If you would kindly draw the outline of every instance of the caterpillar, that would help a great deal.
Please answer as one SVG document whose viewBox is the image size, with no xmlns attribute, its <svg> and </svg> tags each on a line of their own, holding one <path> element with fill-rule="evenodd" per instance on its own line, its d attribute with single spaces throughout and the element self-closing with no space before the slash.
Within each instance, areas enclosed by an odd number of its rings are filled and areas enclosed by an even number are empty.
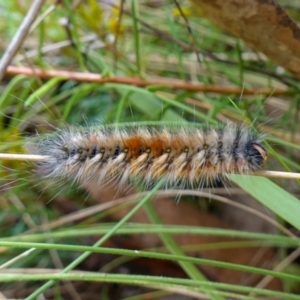
<svg viewBox="0 0 300 300">
<path fill-rule="evenodd" d="M 72 126 L 65 127 L 52 134 L 40 137 L 26 146 L 31 154 L 46 155 L 47 159 L 37 163 L 38 172 L 44 176 L 50 178 L 68 179 L 84 184 L 91 181 L 101 183 L 115 180 L 123 184 L 129 181 L 143 181 L 147 186 L 164 177 L 168 186 L 203 186 L 203 184 L 210 184 L 216 180 L 223 180 L 227 174 L 235 173 L 242 174 L 250 174 L 260 169 L 267 158 L 267 153 L 262 143 L 262 135 L 256 133 L 248 127 L 231 124 L 227 124 L 222 127 L 210 128 L 200 128 L 196 126 L 142 127 L 138 128 L 130 127 L 112 128 L 105 126 L 87 128 Z"/>
</svg>

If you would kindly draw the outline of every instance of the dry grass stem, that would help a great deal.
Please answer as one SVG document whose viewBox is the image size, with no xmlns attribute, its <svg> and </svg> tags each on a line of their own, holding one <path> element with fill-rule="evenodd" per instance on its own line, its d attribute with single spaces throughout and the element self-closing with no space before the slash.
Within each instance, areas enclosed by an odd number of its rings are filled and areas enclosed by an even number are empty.
<svg viewBox="0 0 300 300">
<path fill-rule="evenodd" d="M 43 161 L 49 159 L 49 157 L 47 156 L 39 155 L 21 154 L 14 154 L 4 153 L 0 153 L 0 160 L 10 160 L 17 161 L 15 160 L 22 161 L 33 161 L 31 162 L 38 161 Z"/>
<path fill-rule="evenodd" d="M 50 158 L 48 157 L 50 156 L 38 155 L 22 154 L 18 154 L 0 153 L 0 160 L 8 160 L 29 161 L 35 162 L 40 161 L 44 161 Z M 300 173 L 288 172 L 276 171 L 272 171 L 262 170 L 256 172 L 250 175 L 261 176 L 271 178 L 276 178 L 295 179 L 300 179 Z"/>
</svg>

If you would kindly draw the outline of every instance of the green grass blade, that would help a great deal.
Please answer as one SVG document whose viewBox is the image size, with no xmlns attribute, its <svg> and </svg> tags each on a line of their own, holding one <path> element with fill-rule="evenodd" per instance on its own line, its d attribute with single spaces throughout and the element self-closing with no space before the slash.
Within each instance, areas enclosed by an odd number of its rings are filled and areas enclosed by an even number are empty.
<svg viewBox="0 0 300 300">
<path fill-rule="evenodd" d="M 66 79 L 67 78 L 61 77 L 56 77 L 54 78 L 53 78 L 44 84 L 38 89 L 29 96 L 25 102 L 25 107 L 31 106 L 32 105 L 37 101 L 47 94 L 62 81 Z"/>
<path fill-rule="evenodd" d="M 300 220 L 299 216 L 300 212 L 300 201 L 295 197 L 274 183 L 268 179 L 263 177 L 250 176 L 232 175 L 228 175 L 229 179 L 236 183 L 238 185 L 244 190 L 250 194 L 260 202 L 282 218 L 283 219 L 294 226 L 300 231 Z"/>
<path fill-rule="evenodd" d="M 164 244 L 170 252 L 171 253 L 175 255 L 184 256 L 184 253 L 180 247 L 175 241 L 171 235 L 167 233 L 159 233 L 158 235 L 163 242 Z M 207 279 L 193 263 L 186 261 L 178 261 L 178 263 L 191 279 L 198 279 L 208 281 Z M 155 224 L 162 224 L 160 219 L 152 204 L 153 203 L 146 203 L 145 206 L 145 210 L 150 221 Z M 219 300 L 226 299 L 218 295 L 212 295 L 212 294 L 208 292 L 208 295 L 210 295 L 211 299 Z"/>
<path fill-rule="evenodd" d="M 137 204 L 134 208 L 130 210 L 128 214 L 123 217 L 119 222 L 108 231 L 104 235 L 104 236 L 97 241 L 93 246 L 95 247 L 99 247 L 101 245 L 109 238 L 121 227 L 136 213 L 139 209 L 151 199 L 163 184 L 165 180 L 161 180 L 161 181 L 157 183 L 155 187 L 139 202 Z M 64 274 L 75 268 L 75 267 L 87 258 L 92 252 L 90 251 L 86 251 L 76 259 L 60 273 Z M 55 280 L 50 280 L 47 282 L 42 286 L 26 298 L 28 300 L 33 300 L 42 293 L 52 286 L 55 282 Z"/>
</svg>

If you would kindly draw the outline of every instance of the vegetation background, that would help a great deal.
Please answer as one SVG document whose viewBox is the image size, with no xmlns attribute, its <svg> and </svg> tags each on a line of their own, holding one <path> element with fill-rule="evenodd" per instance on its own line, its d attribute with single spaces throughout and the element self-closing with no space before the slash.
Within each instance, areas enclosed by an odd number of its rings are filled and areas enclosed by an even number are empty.
<svg viewBox="0 0 300 300">
<path fill-rule="evenodd" d="M 4 75 L 0 87 L 0 152 L 23 153 L 25 143 L 32 136 L 51 132 L 65 124 L 89 125 L 104 123 L 116 126 L 126 123 L 141 126 L 178 122 L 187 127 L 189 123 L 210 124 L 232 122 L 245 123 L 266 134 L 266 144 L 270 157 L 267 168 L 273 170 L 299 171 L 300 134 L 299 129 L 299 40 L 300 7 L 298 1 L 281 1 L 282 8 L 274 1 L 247 0 L 243 1 L 189 1 L 162 0 L 152 1 L 111 1 L 81 0 L 43 1 L 0 0 L 0 50 L 2 54 L 0 76 Z M 100 189 L 93 186 L 78 187 L 57 183 L 55 188 L 37 177 L 31 165 L 26 162 L 2 160 L 0 164 L 0 252 L 0 298 L 6 299 L 179 299 L 300 299 L 299 232 L 300 228 L 299 186 L 297 181 L 249 176 L 230 176 L 232 183 L 227 189 L 221 186 L 210 190 L 183 190 L 178 201 L 178 191 L 164 190 L 159 192 L 159 182 L 151 191 L 143 192 L 140 187 L 121 189 L 110 186 Z M 29 32 L 18 37 L 19 44 L 10 60 L 4 55 L 27 14 L 37 3 L 41 5 L 31 23 Z"/>
</svg>

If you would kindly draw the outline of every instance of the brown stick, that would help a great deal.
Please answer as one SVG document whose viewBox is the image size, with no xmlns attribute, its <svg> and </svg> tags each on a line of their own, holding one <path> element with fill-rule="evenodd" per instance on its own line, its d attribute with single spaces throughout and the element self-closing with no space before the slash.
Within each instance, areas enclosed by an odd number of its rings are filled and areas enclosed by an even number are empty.
<svg viewBox="0 0 300 300">
<path fill-rule="evenodd" d="M 86 73 L 74 72 L 59 70 L 44 70 L 37 68 L 31 69 L 33 68 L 24 67 L 8 66 L 6 73 L 8 75 L 17 75 L 21 74 L 29 76 L 37 76 L 43 79 L 47 79 L 55 77 L 64 77 L 67 79 L 83 82 L 94 82 L 102 84 L 107 83 L 116 83 L 132 85 L 143 87 L 153 85 L 165 86 L 175 90 L 179 89 L 196 92 L 207 92 L 231 95 L 251 95 L 255 94 L 268 95 L 280 95 L 285 94 L 289 91 L 286 89 L 272 89 L 266 88 L 246 89 L 235 87 L 225 87 L 214 85 L 205 85 L 197 83 L 186 82 L 181 80 L 160 78 L 156 79 L 145 79 L 137 77 L 123 77 L 119 76 L 109 77 L 102 77 L 101 75 L 94 73 Z"/>
</svg>

